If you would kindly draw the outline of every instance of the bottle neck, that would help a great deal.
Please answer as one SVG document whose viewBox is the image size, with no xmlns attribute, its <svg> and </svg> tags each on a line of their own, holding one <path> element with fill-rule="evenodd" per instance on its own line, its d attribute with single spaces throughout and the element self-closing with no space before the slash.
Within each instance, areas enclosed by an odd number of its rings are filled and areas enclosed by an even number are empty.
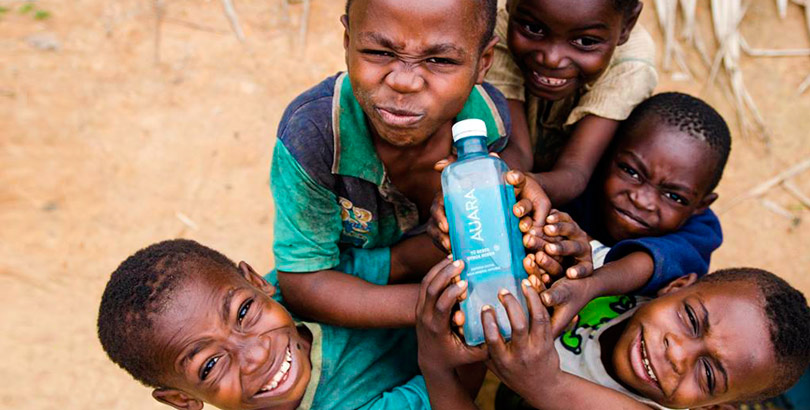
<svg viewBox="0 0 810 410">
<path fill-rule="evenodd" d="M 486 143 L 486 138 L 483 136 L 474 136 L 472 137 L 465 137 L 453 143 L 457 150 L 458 158 L 460 160 L 467 158 L 479 156 L 487 156 L 488 150 Z"/>
</svg>

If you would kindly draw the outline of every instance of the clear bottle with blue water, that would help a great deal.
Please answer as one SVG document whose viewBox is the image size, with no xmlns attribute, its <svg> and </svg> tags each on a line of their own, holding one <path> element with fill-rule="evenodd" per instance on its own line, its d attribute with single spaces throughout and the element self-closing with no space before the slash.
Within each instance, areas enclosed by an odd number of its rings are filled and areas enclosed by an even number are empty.
<svg viewBox="0 0 810 410">
<path fill-rule="evenodd" d="M 460 278 L 468 282 L 467 297 L 460 305 L 465 315 L 464 335 L 467 345 L 478 345 L 484 342 L 481 312 L 482 306 L 489 305 L 495 310 L 502 335 L 508 340 L 511 335 L 511 329 L 505 309 L 498 299 L 498 292 L 505 288 L 518 299 L 526 317 L 527 308 L 520 284 L 527 276 L 522 264 L 525 253 L 517 220 L 512 211 L 515 201 L 515 189 L 504 180 L 509 167 L 501 160 L 488 155 L 486 124 L 480 119 L 468 119 L 456 123 L 452 128 L 454 142 L 458 155 L 458 161 L 448 166 L 442 173 L 442 185 L 452 250 L 454 260 L 463 260 L 465 265 Z"/>
</svg>

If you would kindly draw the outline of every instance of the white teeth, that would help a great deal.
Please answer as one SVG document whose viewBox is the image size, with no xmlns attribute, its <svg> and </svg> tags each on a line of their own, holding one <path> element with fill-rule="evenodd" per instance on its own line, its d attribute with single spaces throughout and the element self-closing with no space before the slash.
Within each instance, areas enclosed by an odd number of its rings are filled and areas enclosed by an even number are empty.
<svg viewBox="0 0 810 410">
<path fill-rule="evenodd" d="M 535 73 L 535 75 L 538 81 L 543 84 L 551 86 L 561 86 L 567 83 L 568 79 L 555 78 L 551 77 L 542 76 L 537 73 Z"/>
<path fill-rule="evenodd" d="M 279 385 L 282 380 L 287 374 L 291 368 L 292 356 L 290 348 L 288 347 L 285 354 L 285 361 L 281 364 L 280 368 L 276 374 L 271 378 L 270 383 L 264 386 L 259 392 L 264 392 L 268 391 L 273 390 Z"/>
<path fill-rule="evenodd" d="M 649 377 L 654 381 L 659 382 L 651 367 L 649 359 L 647 355 L 646 346 L 644 340 L 641 341 L 642 361 L 646 371 Z"/>
</svg>

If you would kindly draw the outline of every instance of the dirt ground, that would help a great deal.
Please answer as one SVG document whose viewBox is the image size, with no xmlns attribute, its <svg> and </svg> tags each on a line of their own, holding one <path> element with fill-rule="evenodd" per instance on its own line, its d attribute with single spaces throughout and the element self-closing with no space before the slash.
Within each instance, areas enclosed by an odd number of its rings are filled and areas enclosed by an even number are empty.
<svg viewBox="0 0 810 410">
<path fill-rule="evenodd" d="M 269 168 L 276 127 L 285 105 L 297 94 L 343 68 L 339 1 L 313 0 L 305 48 L 300 46 L 298 28 L 302 6 L 294 3 L 286 13 L 280 1 L 236 0 L 247 41 L 241 45 L 231 32 L 218 0 L 171 0 L 166 7 L 156 63 L 155 20 L 150 0 L 37 1 L 31 11 L 20 13 L 23 2 L 0 0 L 7 12 L 0 13 L 0 289 L 2 333 L 0 349 L 8 354 L 0 363 L 0 408 L 53 409 L 161 409 L 148 392 L 107 360 L 95 336 L 96 312 L 106 276 L 128 255 L 151 242 L 174 237 L 194 238 L 236 259 L 248 260 L 259 272 L 271 269 L 272 204 L 268 186 Z M 727 240 L 713 258 L 712 269 L 747 264 L 775 271 L 806 292 L 810 292 L 810 277 L 804 273 L 810 262 L 810 212 L 779 187 L 767 196 L 805 221 L 796 225 L 752 199 L 729 208 L 730 200 L 799 161 L 810 158 L 810 91 L 799 97 L 795 88 L 810 72 L 810 58 L 744 58 L 743 67 L 750 92 L 761 107 L 772 133 L 769 149 L 756 136 L 742 137 L 728 99 L 715 87 L 704 91 L 705 72 L 698 81 L 676 82 L 665 72 L 658 90 L 680 90 L 701 95 L 727 116 L 734 130 L 734 145 L 717 204 Z M 810 47 L 798 8 L 792 5 L 787 21 L 777 21 L 774 2 L 754 2 L 742 27 L 753 47 Z M 661 40 L 649 3 L 641 21 Z M 810 171 L 793 179 L 797 186 L 810 195 Z M 709 14 L 703 9 L 699 17 L 708 28 Z M 35 19 L 36 10 L 49 12 L 49 18 Z"/>
</svg>

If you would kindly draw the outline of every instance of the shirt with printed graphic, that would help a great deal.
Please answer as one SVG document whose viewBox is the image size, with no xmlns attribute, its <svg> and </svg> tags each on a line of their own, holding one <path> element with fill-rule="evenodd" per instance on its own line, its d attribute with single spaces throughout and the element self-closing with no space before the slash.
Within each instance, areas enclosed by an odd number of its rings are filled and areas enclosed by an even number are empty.
<svg viewBox="0 0 810 410">
<path fill-rule="evenodd" d="M 575 375 L 605 387 L 618 391 L 631 397 L 656 409 L 668 409 L 647 398 L 629 391 L 609 375 L 603 364 L 601 344 L 599 338 L 604 331 L 630 318 L 642 304 L 648 302 L 649 298 L 622 295 L 618 296 L 601 297 L 593 300 L 582 309 L 573 327 L 555 340 L 555 347 L 560 359 L 560 367 L 562 371 Z"/>
<path fill-rule="evenodd" d="M 309 272 L 333 268 L 338 264 L 341 252 L 349 248 L 371 249 L 389 247 L 420 224 L 416 205 L 396 189 L 387 177 L 385 169 L 375 150 L 366 118 L 352 91 L 348 75 L 340 73 L 329 78 L 297 97 L 286 109 L 280 123 L 271 170 L 271 189 L 275 204 L 274 243 L 273 247 L 276 269 L 287 272 Z M 478 118 L 486 121 L 488 133 L 487 140 L 490 151 L 499 152 L 507 145 L 510 125 L 505 97 L 492 86 L 485 84 L 475 86 L 457 119 Z"/>
</svg>

